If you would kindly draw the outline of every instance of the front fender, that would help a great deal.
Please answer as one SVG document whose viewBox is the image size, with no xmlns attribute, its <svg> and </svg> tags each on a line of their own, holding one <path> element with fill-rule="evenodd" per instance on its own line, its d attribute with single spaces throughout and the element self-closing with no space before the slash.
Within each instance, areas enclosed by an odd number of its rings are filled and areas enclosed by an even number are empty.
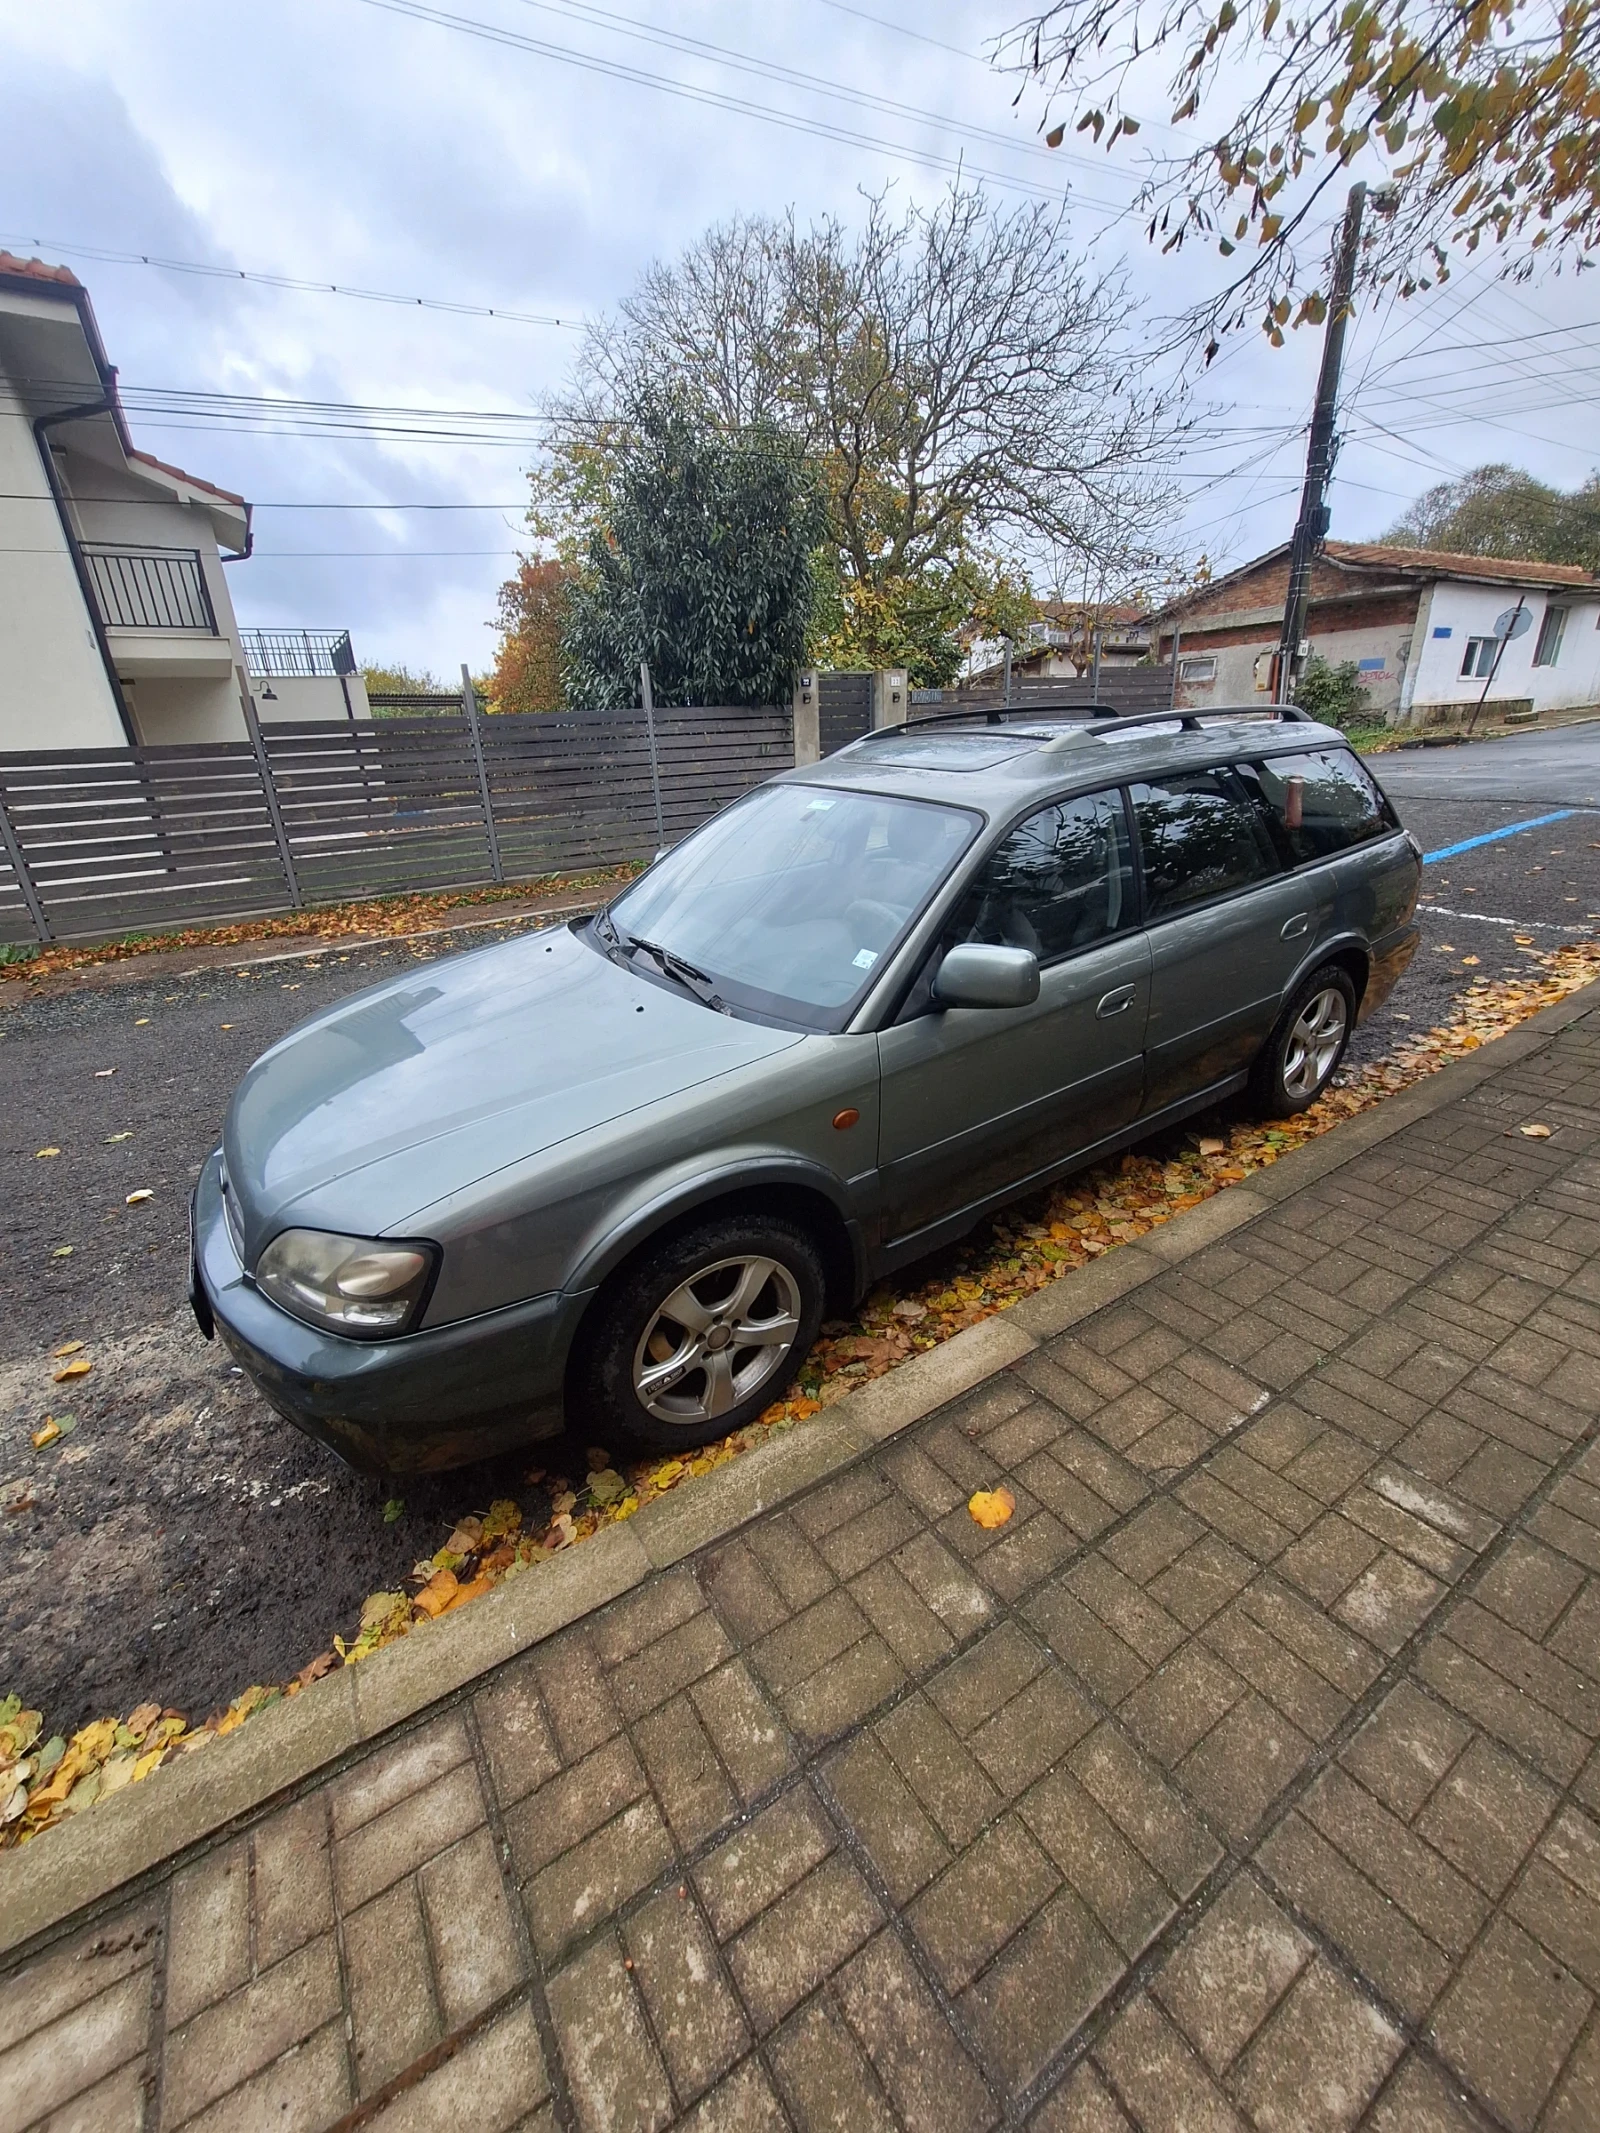
<svg viewBox="0 0 1600 2133">
<path fill-rule="evenodd" d="M 868 1277 L 866 1246 L 862 1231 L 860 1198 L 843 1179 L 823 1166 L 782 1150 L 754 1148 L 726 1153 L 711 1169 L 688 1160 L 640 1183 L 621 1205 L 608 1208 L 603 1226 L 599 1225 L 584 1239 L 564 1286 L 567 1292 L 593 1290 L 631 1254 L 667 1226 L 735 1193 L 774 1187 L 803 1191 L 828 1204 L 848 1244 L 856 1290 L 864 1287 Z"/>
</svg>

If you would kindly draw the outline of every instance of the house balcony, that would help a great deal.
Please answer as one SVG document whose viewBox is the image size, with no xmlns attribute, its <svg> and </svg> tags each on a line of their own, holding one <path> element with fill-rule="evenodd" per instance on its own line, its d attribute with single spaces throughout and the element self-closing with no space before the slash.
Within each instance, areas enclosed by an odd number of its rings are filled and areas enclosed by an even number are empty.
<svg viewBox="0 0 1600 2133">
<path fill-rule="evenodd" d="M 337 678 L 355 675 L 357 667 L 348 631 L 273 630 L 255 629 L 242 631 L 241 639 L 250 675 L 266 679 Z"/>
<path fill-rule="evenodd" d="M 121 546 L 86 541 L 81 550 L 117 672 L 124 680 L 165 679 L 217 680 L 230 678 L 236 658 L 231 640 L 219 630 L 198 549 Z"/>
</svg>

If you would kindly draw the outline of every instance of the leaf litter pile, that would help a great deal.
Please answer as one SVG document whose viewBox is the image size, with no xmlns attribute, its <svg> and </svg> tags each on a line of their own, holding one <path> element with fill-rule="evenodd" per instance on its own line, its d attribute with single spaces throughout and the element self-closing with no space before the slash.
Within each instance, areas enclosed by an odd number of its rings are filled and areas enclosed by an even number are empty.
<svg viewBox="0 0 1600 2133">
<path fill-rule="evenodd" d="M 870 1293 L 854 1320 L 827 1322 L 790 1395 L 747 1427 L 691 1455 L 615 1460 L 604 1446 L 590 1447 L 582 1476 L 529 1469 L 525 1481 L 548 1505 L 548 1518 L 532 1524 L 514 1499 L 495 1501 L 484 1514 L 461 1518 L 434 1554 L 417 1562 L 405 1587 L 369 1597 L 351 1637 L 339 1636 L 286 1684 L 253 1685 L 202 1723 L 150 1701 L 120 1720 L 102 1717 L 71 1736 L 44 1736 L 43 1717 L 14 1694 L 0 1699 L 0 1848 L 27 1842 L 63 1818 L 140 1781 L 167 1761 L 205 1749 L 259 1711 L 441 1617 L 777 1434 L 790 1430 L 874 1378 L 1128 1242 L 1479 1046 L 1600 976 L 1600 943 L 1585 941 L 1550 952 L 1529 951 L 1526 976 L 1473 980 L 1445 1024 L 1403 1040 L 1383 1058 L 1342 1075 L 1317 1104 L 1296 1118 L 1265 1124 L 1226 1122 L 1211 1133 L 1182 1128 L 1080 1174 L 983 1224 L 962 1244 Z M 1002 1488 L 975 1492 L 968 1510 L 981 1525 L 1002 1525 L 1013 1509 Z M 33 1439 L 41 1455 L 72 1423 L 65 1415 Z M 405 1507 L 393 1499 L 383 1516 L 396 1521 Z M 60 1379 L 77 1368 L 62 1350 Z M 1529 1137 L 1547 1137 L 1548 1127 L 1524 1126 Z"/>
<path fill-rule="evenodd" d="M 592 888 L 614 889 L 641 870 L 637 864 L 627 863 L 581 873 L 535 877 L 502 886 L 363 900 L 257 919 L 157 933 L 139 934 L 100 943 L 54 943 L 23 951 L 0 952 L 0 981 L 33 981 L 70 971 L 146 955 L 239 946 L 282 939 L 308 943 L 307 954 L 343 941 L 371 942 L 418 933 L 476 909 L 546 895 L 576 894 Z"/>
</svg>

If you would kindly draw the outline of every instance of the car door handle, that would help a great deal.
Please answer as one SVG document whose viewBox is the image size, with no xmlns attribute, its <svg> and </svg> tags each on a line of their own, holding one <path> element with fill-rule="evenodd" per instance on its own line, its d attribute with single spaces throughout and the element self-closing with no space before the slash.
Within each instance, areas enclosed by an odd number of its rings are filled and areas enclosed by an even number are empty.
<svg viewBox="0 0 1600 2133">
<path fill-rule="evenodd" d="M 1280 937 L 1286 941 L 1296 939 L 1305 935 L 1309 927 L 1309 914 L 1302 912 L 1293 915 L 1285 921 L 1281 928 Z"/>
<path fill-rule="evenodd" d="M 1097 1016 L 1101 1019 L 1108 1019 L 1125 1011 L 1132 1006 L 1136 997 L 1137 987 L 1131 984 L 1115 989 L 1102 996 L 1097 1005 Z"/>
</svg>

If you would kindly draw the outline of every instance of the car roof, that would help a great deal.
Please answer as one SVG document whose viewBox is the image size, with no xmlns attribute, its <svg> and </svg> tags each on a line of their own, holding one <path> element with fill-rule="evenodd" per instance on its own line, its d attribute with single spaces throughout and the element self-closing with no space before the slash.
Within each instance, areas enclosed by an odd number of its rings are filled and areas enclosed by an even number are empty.
<svg viewBox="0 0 1600 2133">
<path fill-rule="evenodd" d="M 1081 790 L 1240 760 L 1349 744 L 1337 729 L 1319 724 L 1300 712 L 1245 706 L 1111 717 L 1033 710 L 991 714 L 979 709 L 875 730 L 812 765 L 785 772 L 782 779 L 978 807 L 990 815 L 1007 814 L 1033 796 Z"/>
</svg>

